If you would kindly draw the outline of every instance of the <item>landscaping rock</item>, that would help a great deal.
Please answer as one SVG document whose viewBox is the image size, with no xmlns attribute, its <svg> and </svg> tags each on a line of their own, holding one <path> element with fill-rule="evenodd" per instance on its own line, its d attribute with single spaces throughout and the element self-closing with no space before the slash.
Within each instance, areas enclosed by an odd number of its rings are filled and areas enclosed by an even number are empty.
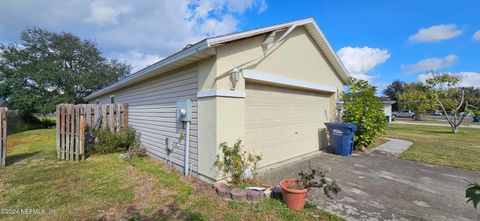
<svg viewBox="0 0 480 221">
<path fill-rule="evenodd" d="M 231 198 L 234 200 L 238 201 L 242 201 L 247 200 L 247 192 L 249 191 L 242 189 L 238 188 L 234 188 L 230 193 L 231 193 Z"/>
<path fill-rule="evenodd" d="M 268 188 L 263 191 L 263 192 L 266 198 L 271 198 L 272 197 L 272 193 L 273 193 L 271 188 Z"/>
<path fill-rule="evenodd" d="M 225 186 L 221 186 L 216 189 L 217 195 L 222 198 L 229 199 L 231 198 L 230 189 L 229 187 Z"/>
<path fill-rule="evenodd" d="M 282 199 L 282 191 L 281 187 L 277 185 L 278 186 L 276 186 L 272 188 L 272 192 L 271 197 L 277 199 Z"/>
<path fill-rule="evenodd" d="M 265 195 L 263 191 L 248 190 L 247 193 L 247 199 L 251 201 L 259 201 L 264 199 L 265 197 Z"/>
<path fill-rule="evenodd" d="M 226 184 L 222 183 L 214 183 L 213 186 L 213 187 L 216 191 L 218 188 L 226 188 Z"/>
</svg>

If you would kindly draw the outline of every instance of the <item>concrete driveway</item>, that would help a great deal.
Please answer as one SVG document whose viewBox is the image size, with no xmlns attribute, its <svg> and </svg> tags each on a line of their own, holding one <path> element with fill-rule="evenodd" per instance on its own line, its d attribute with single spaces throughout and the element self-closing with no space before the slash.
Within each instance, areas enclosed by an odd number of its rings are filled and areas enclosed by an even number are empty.
<svg viewBox="0 0 480 221">
<path fill-rule="evenodd" d="M 480 210 L 475 210 L 471 204 L 466 205 L 465 190 L 467 183 L 464 179 L 471 180 L 480 180 L 480 173 L 466 170 L 436 166 L 405 160 L 398 159 L 395 155 L 380 151 L 376 151 L 366 154 L 355 154 L 349 157 L 344 157 L 323 153 L 295 162 L 287 164 L 281 167 L 263 172 L 261 178 L 267 183 L 277 185 L 282 178 L 296 178 L 299 171 L 307 169 L 310 160 L 313 167 L 330 168 L 330 176 L 337 180 L 343 191 L 333 200 L 327 199 L 320 190 L 313 190 L 309 192 L 309 201 L 315 203 L 318 207 L 351 220 L 453 220 L 457 221 L 466 220 L 480 220 Z"/>
</svg>

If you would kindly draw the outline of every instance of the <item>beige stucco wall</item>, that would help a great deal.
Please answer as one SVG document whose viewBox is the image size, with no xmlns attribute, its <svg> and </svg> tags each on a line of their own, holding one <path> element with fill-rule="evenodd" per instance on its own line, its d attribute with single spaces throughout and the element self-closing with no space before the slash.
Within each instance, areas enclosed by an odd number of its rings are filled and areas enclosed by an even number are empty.
<svg viewBox="0 0 480 221">
<path fill-rule="evenodd" d="M 262 58 L 264 51 L 271 47 L 262 45 L 265 36 L 259 36 L 233 42 L 216 48 L 216 57 L 199 62 L 199 91 L 212 90 L 231 90 L 230 75 L 233 68 L 256 70 L 271 74 L 303 81 L 336 87 L 339 91 L 343 91 L 343 83 L 304 28 L 300 26 L 290 33 L 283 43 L 269 54 Z M 213 177 L 217 178 L 213 163 L 220 143 L 225 141 L 231 144 L 238 139 L 244 140 L 246 136 L 246 111 L 245 98 L 219 97 L 198 98 L 199 116 L 199 173 L 207 177 Z M 326 110 L 328 121 L 335 121 L 335 111 L 336 93 L 322 93 L 322 102 Z M 234 91 L 245 92 L 246 80 L 241 75 Z M 276 35 L 277 39 L 285 32 L 281 32 Z M 257 63 L 250 62 L 260 57 Z"/>
</svg>

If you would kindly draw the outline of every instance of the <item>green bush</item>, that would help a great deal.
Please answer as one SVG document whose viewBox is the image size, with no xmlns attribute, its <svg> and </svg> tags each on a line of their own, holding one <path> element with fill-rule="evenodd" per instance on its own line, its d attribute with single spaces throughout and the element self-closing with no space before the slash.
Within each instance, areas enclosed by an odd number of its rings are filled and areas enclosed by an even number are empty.
<svg viewBox="0 0 480 221">
<path fill-rule="evenodd" d="M 135 129 L 130 127 L 124 129 L 119 132 L 113 132 L 109 129 L 105 128 L 101 128 L 94 130 L 95 134 L 96 140 L 93 145 L 93 153 L 99 153 L 103 154 L 116 152 L 120 150 L 123 150 L 131 148 L 138 148 L 140 143 L 139 139 L 139 135 L 137 134 Z"/>
<path fill-rule="evenodd" d="M 42 116 L 36 116 L 29 113 L 13 110 L 9 110 L 7 113 L 7 133 L 10 134 L 16 133 L 29 130 L 48 128 L 55 126 L 56 123 L 55 118 Z"/>
<path fill-rule="evenodd" d="M 367 81 L 351 78 L 351 83 L 348 87 L 348 89 L 343 95 L 343 100 L 345 103 L 345 108 L 342 119 L 345 122 L 356 124 L 358 128 L 355 133 L 354 142 L 355 149 L 360 149 L 363 147 L 367 147 L 373 143 L 378 136 L 384 133 L 384 129 L 387 124 L 386 118 L 383 111 L 383 105 L 375 96 L 376 90 L 376 86 L 369 85 Z"/>
<path fill-rule="evenodd" d="M 480 116 L 480 110 L 474 110 L 472 111 L 475 118 L 475 116 Z"/>
<path fill-rule="evenodd" d="M 246 150 L 242 150 L 243 146 L 240 139 L 233 146 L 229 146 L 226 142 L 221 143 L 220 147 L 222 154 L 217 154 L 214 164 L 221 173 L 226 177 L 231 179 L 230 182 L 235 185 L 250 184 L 255 182 L 255 178 L 257 174 L 258 163 L 262 158 L 262 156 L 249 153 L 248 154 Z"/>
</svg>

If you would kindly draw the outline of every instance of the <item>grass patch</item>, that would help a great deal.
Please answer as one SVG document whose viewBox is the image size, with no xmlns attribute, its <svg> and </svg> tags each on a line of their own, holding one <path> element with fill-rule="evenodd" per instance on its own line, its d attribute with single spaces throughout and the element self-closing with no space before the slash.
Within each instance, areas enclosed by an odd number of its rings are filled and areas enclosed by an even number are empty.
<svg viewBox="0 0 480 221">
<path fill-rule="evenodd" d="M 425 118 L 421 120 L 416 120 L 408 118 L 398 118 L 394 120 L 397 121 L 399 121 L 417 123 L 423 123 L 440 124 L 444 124 L 449 125 L 449 124 L 446 119 L 443 118 L 439 119 Z M 467 122 L 463 121 L 461 125 L 466 126 L 476 125 L 480 125 L 480 123 L 471 122 Z"/>
<path fill-rule="evenodd" d="M 32 130 L 14 134 L 7 136 L 7 155 L 6 162 L 7 166 L 13 164 L 13 163 L 22 161 L 29 162 L 36 159 L 56 159 L 55 138 L 55 133 L 54 129 L 41 129 L 37 130 Z"/>
<path fill-rule="evenodd" d="M 398 138 L 412 141 L 414 144 L 407 150 L 400 155 L 400 158 L 445 166 L 467 169 L 471 170 L 480 171 L 480 162 L 478 156 L 480 156 L 480 129 L 466 128 L 460 128 L 460 132 L 456 134 L 452 133 L 449 127 L 395 124 L 390 124 L 386 130 L 386 136 L 394 138 Z"/>
<path fill-rule="evenodd" d="M 134 220 L 207 220 L 340 220 L 342 219 L 313 207 L 306 208 L 297 213 L 291 212 L 281 201 L 270 199 L 255 203 L 226 201 L 217 197 L 210 186 L 195 179 L 188 179 L 169 169 L 163 163 L 147 158 L 135 158 L 132 164 L 123 159 L 119 159 L 118 153 L 91 156 L 84 162 L 65 162 L 56 160 L 54 129 L 44 129 L 17 133 L 8 137 L 8 166 L 0 169 L 2 176 L 0 180 L 0 209 L 32 209 L 44 211 L 44 215 L 8 215 L 0 214 L 0 220 L 94 220 L 102 219 L 109 220 L 129 219 Z"/>
</svg>

